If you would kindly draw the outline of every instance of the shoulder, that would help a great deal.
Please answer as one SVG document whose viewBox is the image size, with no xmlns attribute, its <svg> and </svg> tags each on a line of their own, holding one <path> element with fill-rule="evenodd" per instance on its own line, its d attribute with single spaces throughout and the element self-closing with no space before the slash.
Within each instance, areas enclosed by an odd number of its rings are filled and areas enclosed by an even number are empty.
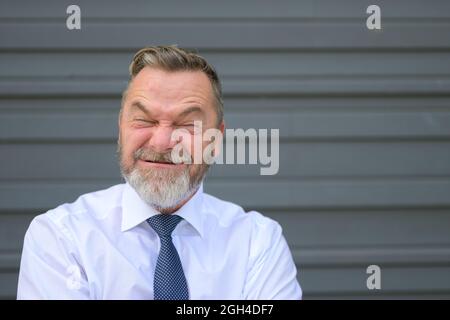
<svg viewBox="0 0 450 320">
<path fill-rule="evenodd" d="M 213 218 L 221 225 L 227 227 L 231 227 L 244 226 L 251 236 L 257 238 L 261 235 L 265 235 L 266 239 L 270 235 L 279 235 L 282 233 L 282 229 L 279 223 L 273 219 L 259 212 L 253 210 L 249 211 L 234 203 L 220 199 L 211 195 L 204 193 L 204 210 L 208 216 Z"/>
<path fill-rule="evenodd" d="M 119 184 L 106 189 L 88 193 L 81 195 L 73 203 L 64 203 L 37 216 L 33 219 L 27 231 L 27 235 L 36 234 L 43 232 L 60 232 L 66 237 L 71 238 L 71 229 L 82 228 L 84 224 L 103 219 L 114 211 L 113 209 L 121 206 L 122 194 L 124 184 Z"/>
<path fill-rule="evenodd" d="M 283 234 L 281 225 L 275 220 L 256 211 L 246 211 L 240 206 L 230 202 L 222 200 L 210 195 L 205 194 L 204 211 L 209 220 L 207 224 L 210 228 L 210 233 L 212 237 L 217 237 L 223 235 L 232 243 L 239 243 L 240 249 L 245 250 L 248 255 L 248 265 L 251 267 L 257 265 L 269 257 L 278 256 L 287 252 L 287 245 Z"/>
</svg>

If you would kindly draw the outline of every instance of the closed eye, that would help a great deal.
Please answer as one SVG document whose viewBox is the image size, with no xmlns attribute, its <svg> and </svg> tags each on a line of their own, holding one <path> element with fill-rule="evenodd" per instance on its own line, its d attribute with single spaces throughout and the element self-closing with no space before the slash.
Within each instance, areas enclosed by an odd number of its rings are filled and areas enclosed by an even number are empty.
<svg viewBox="0 0 450 320">
<path fill-rule="evenodd" d="M 156 121 L 149 120 L 143 119 L 135 119 L 135 121 L 148 123 L 152 124 L 156 124 Z"/>
</svg>

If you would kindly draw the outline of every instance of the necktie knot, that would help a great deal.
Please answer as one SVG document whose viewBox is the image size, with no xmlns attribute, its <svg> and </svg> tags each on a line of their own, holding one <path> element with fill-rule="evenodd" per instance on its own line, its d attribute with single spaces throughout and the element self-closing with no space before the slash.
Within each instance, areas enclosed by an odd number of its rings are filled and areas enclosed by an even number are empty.
<svg viewBox="0 0 450 320">
<path fill-rule="evenodd" d="M 177 225 L 182 219 L 181 217 L 177 215 L 167 214 L 158 214 L 147 219 L 147 221 L 152 228 L 153 228 L 160 238 L 162 237 L 166 237 L 170 236 Z"/>
</svg>

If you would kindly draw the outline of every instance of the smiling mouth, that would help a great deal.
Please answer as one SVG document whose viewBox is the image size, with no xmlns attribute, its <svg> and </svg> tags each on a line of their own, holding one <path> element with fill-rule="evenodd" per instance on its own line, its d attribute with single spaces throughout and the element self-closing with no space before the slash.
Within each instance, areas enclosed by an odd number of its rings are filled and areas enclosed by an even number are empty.
<svg viewBox="0 0 450 320">
<path fill-rule="evenodd" d="M 155 160 L 149 160 L 141 159 L 141 161 L 143 161 L 147 163 L 157 164 L 168 165 L 177 165 L 177 163 L 174 163 L 170 161 L 166 161 L 162 160 L 161 161 L 157 160 L 153 161 Z"/>
</svg>

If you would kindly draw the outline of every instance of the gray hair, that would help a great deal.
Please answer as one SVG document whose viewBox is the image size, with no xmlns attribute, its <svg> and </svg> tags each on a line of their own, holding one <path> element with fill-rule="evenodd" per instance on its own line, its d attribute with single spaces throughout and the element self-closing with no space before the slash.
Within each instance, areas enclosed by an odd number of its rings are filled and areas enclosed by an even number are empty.
<svg viewBox="0 0 450 320">
<path fill-rule="evenodd" d="M 223 105 L 221 83 L 217 73 L 213 67 L 201 56 L 197 54 L 178 47 L 174 45 L 169 46 L 156 46 L 146 47 L 140 50 L 135 54 L 129 67 L 130 78 L 130 82 L 143 68 L 147 66 L 173 72 L 178 71 L 200 71 L 207 75 L 210 80 L 216 102 L 215 105 L 218 117 L 218 123 L 221 123 L 223 119 Z M 122 107 L 126 95 L 127 89 L 123 92 L 122 99 Z"/>
</svg>

